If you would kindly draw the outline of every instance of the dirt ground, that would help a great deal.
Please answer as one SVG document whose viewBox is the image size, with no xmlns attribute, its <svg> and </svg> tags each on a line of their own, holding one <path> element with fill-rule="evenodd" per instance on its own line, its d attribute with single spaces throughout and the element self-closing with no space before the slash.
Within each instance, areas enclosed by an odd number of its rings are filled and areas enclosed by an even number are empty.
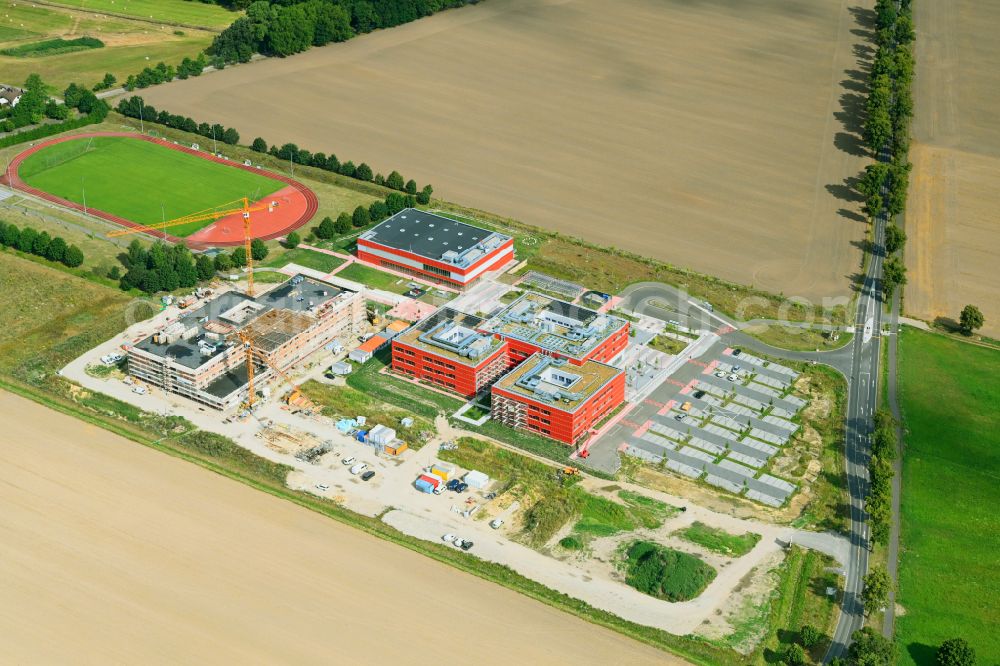
<svg viewBox="0 0 1000 666">
<path fill-rule="evenodd" d="M 922 2 L 914 4 L 917 30 L 914 138 L 910 156 L 914 166 L 906 219 L 908 239 L 906 254 L 908 273 L 904 307 L 908 314 L 931 321 L 939 317 L 956 321 L 963 306 L 970 303 L 978 305 L 987 320 L 981 332 L 992 337 L 1000 336 L 1000 273 L 995 265 L 1000 242 L 1000 220 L 995 213 L 1000 205 L 1000 125 L 995 112 L 1000 101 L 1000 44 L 994 36 L 1000 28 L 1000 4 L 957 0 L 950 2 Z"/>
<path fill-rule="evenodd" d="M 611 8 L 603 0 L 493 0 L 285 59 L 265 61 L 142 91 L 149 103 L 197 118 L 223 119 L 246 137 L 262 136 L 273 144 L 286 142 L 371 164 L 376 171 L 398 170 L 422 184 L 430 181 L 440 197 L 777 292 L 815 299 L 846 295 L 861 254 L 851 243 L 862 238 L 866 223 L 846 182 L 864 166 L 855 116 L 865 75 L 857 68 L 869 33 L 859 27 L 857 6 L 870 7 L 871 2 L 775 0 L 697 2 L 622 0 Z"/>
<path fill-rule="evenodd" d="M 661 663 L 670 656 L 379 539 L 14 396 L 0 392 L 0 542 L 0 632 L 5 637 L 4 652 L 12 663 L 56 663 L 72 661 L 130 663 L 227 662 L 263 663 L 402 662 L 432 645 L 447 645 L 450 653 L 473 655 L 478 663 Z"/>
</svg>

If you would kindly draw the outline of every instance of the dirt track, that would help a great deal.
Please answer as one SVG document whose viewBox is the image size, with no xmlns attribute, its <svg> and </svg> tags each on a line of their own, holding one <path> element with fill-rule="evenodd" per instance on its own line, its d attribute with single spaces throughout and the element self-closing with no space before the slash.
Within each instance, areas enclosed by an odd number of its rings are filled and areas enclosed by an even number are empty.
<svg viewBox="0 0 1000 666">
<path fill-rule="evenodd" d="M 591 663 L 624 664 L 682 663 L 667 655 L 389 543 L 11 395 L 0 392 L 0 585 L 0 624 L 5 660 L 11 663 L 403 663 L 428 650 L 463 656 L 478 663 Z"/>
<path fill-rule="evenodd" d="M 259 135 L 274 143 L 289 141 L 386 171 L 395 168 L 421 183 L 432 182 L 439 196 L 766 289 L 815 298 L 846 294 L 861 255 L 850 243 L 863 235 L 864 221 L 845 181 L 863 167 L 853 110 L 860 100 L 856 46 L 865 39 L 852 10 L 872 3 L 772 0 L 706 2 L 622 0 L 611 7 L 602 0 L 491 0 L 290 58 L 262 62 L 142 91 L 151 104 L 198 118 L 221 118 L 249 138 Z"/>
<path fill-rule="evenodd" d="M 1000 273 L 997 269 L 997 255 L 1000 248 L 1000 189 L 1000 130 L 996 110 L 1000 101 L 1000 45 L 995 36 L 1000 27 L 1000 5 L 963 0 L 914 3 L 917 32 L 914 139 L 910 157 L 914 165 L 906 222 L 909 241 L 906 254 L 908 273 L 904 307 L 909 314 L 932 321 L 939 316 L 956 321 L 963 306 L 972 302 L 981 308 L 987 321 L 981 332 L 994 337 L 1000 336 Z"/>
</svg>

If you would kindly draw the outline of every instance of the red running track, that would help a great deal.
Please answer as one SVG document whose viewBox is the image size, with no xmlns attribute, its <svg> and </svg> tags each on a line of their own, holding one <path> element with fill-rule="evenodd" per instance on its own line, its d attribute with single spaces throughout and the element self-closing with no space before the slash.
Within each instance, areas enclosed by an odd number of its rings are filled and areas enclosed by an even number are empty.
<svg viewBox="0 0 1000 666">
<path fill-rule="evenodd" d="M 65 207 L 83 212 L 129 228 L 143 229 L 147 226 L 89 206 L 85 211 L 82 205 L 30 186 L 21 179 L 18 173 L 20 165 L 30 155 L 48 146 L 75 139 L 106 136 L 120 136 L 143 140 L 222 164 L 260 174 L 288 185 L 266 199 L 278 202 L 272 211 L 252 214 L 253 237 L 265 240 L 277 238 L 308 223 L 318 210 L 318 198 L 308 187 L 284 175 L 225 159 L 165 140 L 126 132 L 93 132 L 55 138 L 33 146 L 14 157 L 0 180 L 13 188 Z M 235 246 L 243 243 L 241 215 L 237 214 L 222 218 L 184 239 L 160 232 L 148 233 L 175 243 L 183 242 L 196 249 L 218 246 Z"/>
</svg>

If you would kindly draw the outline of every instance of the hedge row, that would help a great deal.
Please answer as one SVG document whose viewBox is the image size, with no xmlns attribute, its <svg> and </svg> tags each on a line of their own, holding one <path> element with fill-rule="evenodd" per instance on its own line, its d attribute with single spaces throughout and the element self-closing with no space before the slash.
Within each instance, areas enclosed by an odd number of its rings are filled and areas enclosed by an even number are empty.
<svg viewBox="0 0 1000 666">
<path fill-rule="evenodd" d="M 52 237 L 45 231 L 39 232 L 30 227 L 20 229 L 16 225 L 0 222 L 0 246 L 13 248 L 31 254 L 62 263 L 68 267 L 78 267 L 84 262 L 84 256 L 81 250 L 75 245 L 69 245 L 60 236 Z"/>
</svg>

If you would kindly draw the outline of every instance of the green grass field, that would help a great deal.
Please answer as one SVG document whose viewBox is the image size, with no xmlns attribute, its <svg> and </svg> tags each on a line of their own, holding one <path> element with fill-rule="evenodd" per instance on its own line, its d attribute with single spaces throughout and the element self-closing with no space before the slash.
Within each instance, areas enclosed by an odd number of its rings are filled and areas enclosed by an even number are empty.
<svg viewBox="0 0 1000 666">
<path fill-rule="evenodd" d="M 27 158 L 20 167 L 19 174 L 26 183 L 62 198 L 145 224 L 153 224 L 226 204 L 244 196 L 260 199 L 284 187 L 283 183 L 256 173 L 229 167 L 152 143 L 128 137 L 96 137 L 76 139 L 45 148 Z M 169 234 L 187 236 L 212 222 L 206 221 L 171 227 Z"/>
<path fill-rule="evenodd" d="M 220 5 L 183 0 L 58 0 L 52 3 L 76 9 L 84 9 L 90 12 L 107 12 L 172 25 L 181 24 L 216 29 L 225 28 L 241 14 L 224 9 Z"/>
<path fill-rule="evenodd" d="M 934 665 L 938 644 L 952 637 L 964 637 L 977 650 L 978 664 L 1000 664 L 1000 603 L 1000 569 L 997 565 L 1000 549 L 1000 521 L 996 509 L 1000 488 L 1000 352 L 953 340 L 905 327 L 900 337 L 899 392 L 906 430 L 903 464 L 902 527 L 898 601 L 906 611 L 896 622 L 901 664 Z"/>
<path fill-rule="evenodd" d="M 748 553 L 760 540 L 760 535 L 748 532 L 741 535 L 731 534 L 719 528 L 714 528 L 699 522 L 694 523 L 680 532 L 680 537 L 702 546 L 711 551 L 733 557 L 740 557 Z"/>
<path fill-rule="evenodd" d="M 636 541 L 629 546 L 625 553 L 626 583 L 639 591 L 654 597 L 672 602 L 689 600 L 698 596 L 716 576 L 716 570 L 695 556 L 648 541 Z"/>
<path fill-rule="evenodd" d="M 213 37 L 224 24 L 216 23 L 212 29 L 178 28 L 174 26 L 90 12 L 89 8 L 96 2 L 110 5 L 110 0 L 85 0 L 89 11 L 82 12 L 71 8 L 0 0 L 0 49 L 15 48 L 31 40 L 55 38 L 72 39 L 85 36 L 100 38 L 106 44 L 105 48 L 91 50 L 83 58 L 77 53 L 47 54 L 43 57 L 29 59 L 0 55 L 0 72 L 5 83 L 20 84 L 29 74 L 38 73 L 58 96 L 71 81 L 90 86 L 101 80 L 106 72 L 112 72 L 120 81 L 160 61 L 176 66 L 185 56 L 193 58 L 210 45 Z M 231 19 L 237 16 L 216 6 L 182 0 L 145 0 L 162 8 L 163 12 L 173 13 L 186 10 L 208 11 Z"/>
</svg>

